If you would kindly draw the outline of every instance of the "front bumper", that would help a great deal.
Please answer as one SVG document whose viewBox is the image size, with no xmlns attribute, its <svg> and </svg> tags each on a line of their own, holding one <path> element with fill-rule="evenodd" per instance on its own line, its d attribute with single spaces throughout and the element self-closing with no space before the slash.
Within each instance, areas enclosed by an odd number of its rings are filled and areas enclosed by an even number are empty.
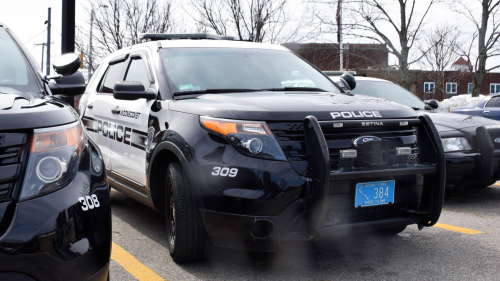
<svg viewBox="0 0 500 281">
<path fill-rule="evenodd" d="M 0 279 L 15 276 L 21 280 L 64 280 L 107 280 L 111 248 L 111 214 L 109 192 L 105 172 L 98 175 L 93 174 L 90 169 L 91 158 L 88 145 L 83 155 L 79 170 L 71 183 L 65 187 L 54 192 L 22 202 L 14 201 L 10 203 L 13 207 L 13 214 L 0 234 Z M 93 195 L 97 196 L 100 205 L 84 211 L 79 198 Z"/>
<path fill-rule="evenodd" d="M 218 200 L 217 209 L 209 204 L 216 197 L 213 191 L 205 194 L 205 208 L 201 210 L 206 229 L 215 245 L 219 246 L 259 251 L 274 251 L 277 243 L 283 240 L 316 240 L 325 235 L 358 231 L 370 231 L 417 223 L 422 226 L 432 226 L 438 221 L 441 212 L 444 195 L 445 169 L 444 153 L 440 138 L 431 120 L 426 116 L 420 116 L 421 128 L 427 132 L 428 138 L 422 141 L 434 162 L 433 165 L 383 170 L 376 170 L 334 173 L 330 171 L 330 163 L 328 147 L 320 125 L 314 117 L 310 116 L 303 123 L 311 166 L 311 175 L 293 201 L 290 202 L 276 214 L 272 212 L 265 213 L 260 210 L 273 210 L 287 198 L 286 194 L 275 196 L 282 201 L 264 203 L 236 197 L 231 204 L 229 200 Z M 389 178 L 394 179 L 399 183 L 396 188 L 394 204 L 371 208 L 352 209 L 354 192 L 349 192 L 358 183 Z M 287 183 L 274 174 L 272 168 L 279 165 L 275 164 L 270 169 L 268 178 L 281 183 L 281 190 L 285 189 Z M 257 212 L 239 212 L 240 208 L 231 208 L 245 206 L 245 210 L 250 210 L 253 205 L 261 206 Z M 227 188 L 232 184 L 219 182 L 217 186 Z M 220 157 L 229 165 L 230 158 Z M 271 198 L 264 191 L 261 198 Z M 279 167 L 278 172 L 285 170 Z"/>
</svg>

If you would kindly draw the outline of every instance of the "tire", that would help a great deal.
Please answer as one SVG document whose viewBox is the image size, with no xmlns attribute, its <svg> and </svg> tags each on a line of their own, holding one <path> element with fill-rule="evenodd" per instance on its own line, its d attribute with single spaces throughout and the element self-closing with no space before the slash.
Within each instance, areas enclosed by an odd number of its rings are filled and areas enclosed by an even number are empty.
<svg viewBox="0 0 500 281">
<path fill-rule="evenodd" d="M 405 230 L 407 226 L 406 225 L 404 226 L 392 227 L 392 228 L 380 230 L 379 233 L 379 234 L 387 236 L 395 235 L 400 233 L 404 231 Z"/>
<path fill-rule="evenodd" d="M 187 175 L 178 162 L 173 162 L 167 167 L 165 208 L 167 224 L 167 233 L 169 249 L 170 254 L 174 261 L 178 263 L 198 261 L 203 259 L 204 253 L 204 236 L 205 232 L 200 211 L 195 197 L 192 191 Z"/>
</svg>

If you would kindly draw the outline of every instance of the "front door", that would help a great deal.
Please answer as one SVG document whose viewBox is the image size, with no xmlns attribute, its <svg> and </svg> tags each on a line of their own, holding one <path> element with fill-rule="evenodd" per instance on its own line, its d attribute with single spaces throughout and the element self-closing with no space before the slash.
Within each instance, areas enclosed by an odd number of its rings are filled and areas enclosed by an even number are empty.
<svg viewBox="0 0 500 281">
<path fill-rule="evenodd" d="M 151 107 L 156 100 L 139 99 L 130 101 L 126 100 L 115 100 L 119 113 L 115 115 L 114 120 L 117 125 L 115 131 L 115 136 L 116 140 L 113 145 L 112 157 L 111 158 L 112 170 L 143 188 L 147 187 L 146 166 L 146 149 L 148 137 L 148 124 Z M 149 66 L 148 57 L 146 51 L 140 51 L 132 53 L 127 63 L 128 65 L 124 81 L 138 81 L 142 83 L 146 89 L 155 88 L 153 74 Z"/>
<path fill-rule="evenodd" d="M 87 103 L 89 108 L 86 111 L 84 121 L 92 121 L 93 131 L 103 156 L 103 159 L 107 169 L 112 169 L 111 157 L 113 142 L 113 134 L 112 127 L 114 122 L 116 102 L 112 95 L 114 84 L 118 81 L 122 81 L 125 69 L 126 61 L 122 61 L 109 65 L 104 78 L 96 94 L 91 97 Z M 93 120 L 86 120 L 89 118 Z"/>
</svg>

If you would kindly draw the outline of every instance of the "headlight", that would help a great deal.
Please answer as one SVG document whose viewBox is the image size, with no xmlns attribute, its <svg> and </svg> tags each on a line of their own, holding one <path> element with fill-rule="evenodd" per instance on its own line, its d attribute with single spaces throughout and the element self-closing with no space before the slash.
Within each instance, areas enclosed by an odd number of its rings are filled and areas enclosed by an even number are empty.
<svg viewBox="0 0 500 281">
<path fill-rule="evenodd" d="M 35 130 L 32 140 L 30 155 L 28 163 L 27 170 L 20 199 L 24 200 L 51 192 L 65 186 L 72 180 L 78 169 L 84 141 L 84 134 L 80 122 L 69 125 L 44 129 Z"/>
<path fill-rule="evenodd" d="M 442 141 L 446 152 L 461 151 L 465 151 L 470 150 L 472 149 L 467 139 L 463 137 L 458 137 L 454 138 L 443 138 Z"/>
<path fill-rule="evenodd" d="M 223 137 L 235 147 L 238 151 L 247 156 L 271 160 L 287 160 L 279 145 L 265 122 L 251 121 L 242 121 L 230 120 L 207 117 L 200 116 L 201 125 L 207 130 Z"/>
</svg>

